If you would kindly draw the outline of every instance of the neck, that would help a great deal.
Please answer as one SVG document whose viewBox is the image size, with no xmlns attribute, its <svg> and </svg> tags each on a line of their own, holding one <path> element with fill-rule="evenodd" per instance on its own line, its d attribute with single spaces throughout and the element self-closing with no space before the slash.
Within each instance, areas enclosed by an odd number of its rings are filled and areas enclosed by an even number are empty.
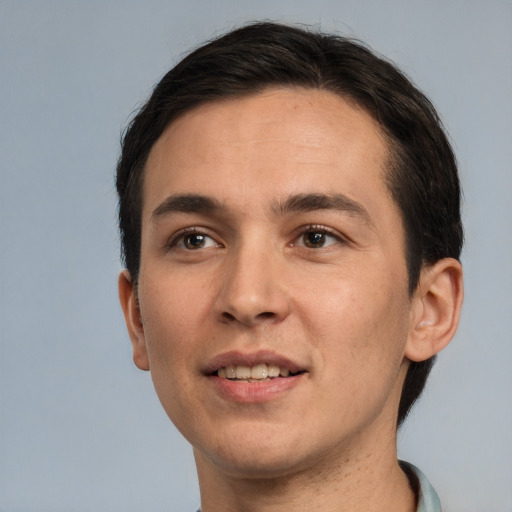
<svg viewBox="0 0 512 512">
<path fill-rule="evenodd" d="M 408 478 L 399 467 L 396 455 L 396 441 L 383 448 L 381 444 L 378 451 L 374 445 L 367 450 L 344 451 L 343 456 L 322 457 L 321 462 L 311 463 L 300 469 L 275 475 L 243 475 L 240 471 L 232 472 L 220 468 L 196 451 L 195 454 L 202 500 L 202 512 L 261 512 L 282 512 L 292 510 L 307 510 L 313 512 L 414 512 L 416 508 L 416 498 L 409 484 Z"/>
</svg>

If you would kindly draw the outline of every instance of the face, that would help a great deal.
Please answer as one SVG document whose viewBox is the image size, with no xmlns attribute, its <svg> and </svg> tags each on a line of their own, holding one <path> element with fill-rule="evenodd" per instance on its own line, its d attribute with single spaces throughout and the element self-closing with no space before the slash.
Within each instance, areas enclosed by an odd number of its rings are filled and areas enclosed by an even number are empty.
<svg viewBox="0 0 512 512">
<path fill-rule="evenodd" d="M 404 351 L 410 329 L 412 304 L 408 292 L 403 230 L 399 212 L 385 185 L 386 144 L 375 122 L 365 112 L 330 92 L 312 90 L 272 89 L 250 97 L 207 104 L 189 112 L 170 125 L 152 149 L 147 163 L 143 194 L 141 262 L 137 302 L 132 289 L 128 306 L 136 364 L 150 370 L 158 396 L 172 421 L 194 447 L 198 463 L 209 464 L 227 472 L 252 475 L 284 474 L 330 458 L 360 456 L 394 437 L 397 408 L 405 370 Z"/>
</svg>

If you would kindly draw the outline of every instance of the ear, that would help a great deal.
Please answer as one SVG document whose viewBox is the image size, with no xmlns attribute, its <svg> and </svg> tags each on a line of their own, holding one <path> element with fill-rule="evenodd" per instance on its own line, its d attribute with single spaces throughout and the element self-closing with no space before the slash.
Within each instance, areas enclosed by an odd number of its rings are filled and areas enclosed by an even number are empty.
<svg viewBox="0 0 512 512">
<path fill-rule="evenodd" d="M 130 274 L 127 270 L 123 270 L 119 275 L 118 284 L 119 297 L 129 335 L 132 343 L 133 353 L 133 359 L 136 366 L 142 370 L 149 370 L 150 368 L 143 324 L 141 318 L 136 289 L 133 285 Z"/>
<path fill-rule="evenodd" d="M 460 262 L 452 258 L 445 258 L 430 266 L 424 267 L 421 272 L 419 283 L 413 298 L 413 314 L 411 328 L 405 351 L 405 355 L 409 360 L 419 362 L 430 358 L 446 347 L 455 334 L 459 321 L 463 298 L 463 274 Z"/>
</svg>

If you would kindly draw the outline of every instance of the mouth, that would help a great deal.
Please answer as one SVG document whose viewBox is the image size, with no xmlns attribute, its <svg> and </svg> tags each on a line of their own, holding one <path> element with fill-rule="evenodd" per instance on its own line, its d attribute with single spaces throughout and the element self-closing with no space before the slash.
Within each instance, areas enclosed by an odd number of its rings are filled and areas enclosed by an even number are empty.
<svg viewBox="0 0 512 512">
<path fill-rule="evenodd" d="M 229 365 L 220 368 L 212 374 L 220 378 L 232 381 L 246 382 L 248 383 L 269 381 L 275 379 L 293 377 L 305 373 L 305 370 L 292 371 L 286 366 L 280 366 L 276 364 L 268 363 L 259 363 L 253 366 L 241 365 Z"/>
<path fill-rule="evenodd" d="M 232 351 L 221 354 L 213 358 L 203 369 L 203 373 L 209 380 L 218 395 L 227 401 L 242 404 L 268 403 L 286 396 L 301 383 L 309 372 L 309 368 L 272 351 L 261 350 L 251 353 Z"/>
<path fill-rule="evenodd" d="M 216 356 L 203 370 L 206 375 L 212 377 L 217 377 L 224 380 L 251 383 L 293 378 L 308 372 L 307 368 L 282 356 L 271 351 L 260 351 L 250 354 L 233 351 Z"/>
</svg>

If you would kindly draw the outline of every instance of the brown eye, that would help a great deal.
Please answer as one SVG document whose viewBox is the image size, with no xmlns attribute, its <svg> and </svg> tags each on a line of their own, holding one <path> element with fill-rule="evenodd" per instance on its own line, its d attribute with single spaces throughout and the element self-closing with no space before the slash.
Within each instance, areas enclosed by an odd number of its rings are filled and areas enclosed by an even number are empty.
<svg viewBox="0 0 512 512">
<path fill-rule="evenodd" d="M 206 238 L 210 238 L 205 235 L 198 233 L 193 233 L 187 235 L 183 237 L 183 244 L 186 248 L 191 250 L 203 248 L 206 244 Z"/>
<path fill-rule="evenodd" d="M 326 241 L 327 235 L 323 232 L 314 231 L 310 231 L 303 234 L 303 242 L 306 247 L 311 248 L 320 248 L 326 246 Z"/>
<path fill-rule="evenodd" d="M 211 237 L 201 232 L 189 232 L 178 236 L 172 241 L 170 242 L 169 246 L 170 250 L 174 248 L 183 250 L 196 251 L 196 250 L 210 248 L 215 247 L 219 247 L 219 244 Z"/>
<path fill-rule="evenodd" d="M 302 231 L 302 232 L 292 245 L 298 247 L 303 247 L 309 249 L 320 249 L 339 244 L 344 244 L 344 239 L 331 231 L 327 228 L 312 226 Z"/>
<path fill-rule="evenodd" d="M 188 228 L 176 234 L 170 239 L 166 245 L 166 250 L 171 251 L 186 251 L 184 252 L 199 251 L 205 249 L 221 248 L 222 244 L 218 243 L 213 237 L 195 228 Z"/>
</svg>

